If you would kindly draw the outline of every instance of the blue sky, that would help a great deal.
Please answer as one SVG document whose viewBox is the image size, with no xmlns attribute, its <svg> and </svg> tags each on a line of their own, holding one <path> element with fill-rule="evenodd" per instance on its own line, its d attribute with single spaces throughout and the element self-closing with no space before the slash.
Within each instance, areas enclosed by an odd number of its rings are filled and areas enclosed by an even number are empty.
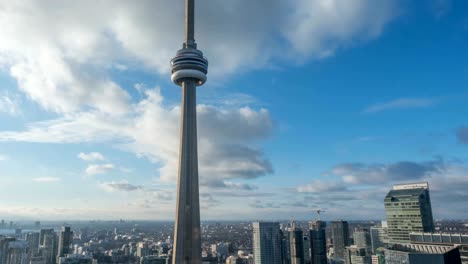
<svg viewBox="0 0 468 264">
<path fill-rule="evenodd" d="M 315 209 L 325 209 L 324 219 L 384 219 L 383 198 L 394 183 L 425 181 L 430 183 L 435 218 L 467 218 L 466 206 L 468 181 L 468 51 L 468 4 L 463 1 L 436 0 L 422 1 L 320 0 L 270 1 L 268 7 L 259 2 L 243 0 L 227 2 L 218 0 L 198 3 L 196 40 L 210 62 L 209 82 L 198 89 L 198 112 L 202 219 L 311 219 Z M 98 2 L 86 1 L 65 4 L 50 0 L 41 3 L 21 2 L 0 4 L 0 22 L 6 30 L 0 37 L 0 213 L 3 218 L 30 219 L 174 219 L 177 166 L 180 89 L 169 81 L 169 61 L 183 41 L 183 1 Z"/>
</svg>

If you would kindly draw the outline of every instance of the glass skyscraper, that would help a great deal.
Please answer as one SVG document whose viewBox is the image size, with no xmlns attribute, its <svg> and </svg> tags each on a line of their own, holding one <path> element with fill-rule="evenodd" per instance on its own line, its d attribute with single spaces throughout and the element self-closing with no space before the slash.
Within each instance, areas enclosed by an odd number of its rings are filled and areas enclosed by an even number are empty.
<svg viewBox="0 0 468 264">
<path fill-rule="evenodd" d="M 349 244 L 349 226 L 347 221 L 337 220 L 339 221 L 332 221 L 331 226 L 332 232 L 332 236 L 334 252 L 334 258 L 337 259 L 344 259 L 345 253 L 345 247 L 350 245 Z"/>
<path fill-rule="evenodd" d="M 313 221 L 309 223 L 309 228 L 311 255 L 311 264 L 327 264 L 327 258 L 326 235 L 325 231 L 326 223 L 322 221 Z"/>
<path fill-rule="evenodd" d="M 253 222 L 253 246 L 254 258 L 255 264 L 282 264 L 281 243 L 281 237 L 279 223 L 277 222 Z M 302 241 L 302 235 L 301 238 Z"/>
<path fill-rule="evenodd" d="M 431 232 L 434 228 L 428 183 L 417 183 L 413 184 L 395 185 L 391 191 L 387 195 L 384 200 L 388 226 L 388 231 L 389 243 L 409 243 L 410 241 L 409 233 L 414 232 Z"/>
</svg>

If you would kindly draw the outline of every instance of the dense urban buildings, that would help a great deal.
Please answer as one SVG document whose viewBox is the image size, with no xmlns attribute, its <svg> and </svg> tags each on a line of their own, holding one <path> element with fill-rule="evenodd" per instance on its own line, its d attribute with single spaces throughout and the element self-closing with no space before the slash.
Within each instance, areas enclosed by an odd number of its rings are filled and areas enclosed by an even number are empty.
<svg viewBox="0 0 468 264">
<path fill-rule="evenodd" d="M 391 191 L 387 195 L 384 200 L 384 204 L 386 212 L 388 227 L 388 233 L 389 243 L 410 243 L 409 232 L 432 232 L 434 228 L 431 203 L 429 193 L 429 187 L 428 183 L 417 183 L 415 184 L 409 184 L 395 185 Z"/>
<path fill-rule="evenodd" d="M 198 172 L 196 97 L 196 87 L 204 84 L 206 80 L 206 76 L 208 68 L 208 62 L 201 51 L 197 49 L 197 47 L 194 36 L 194 24 L 195 8 L 194 0 L 186 0 L 186 24 L 185 41 L 182 49 L 178 51 L 176 56 L 171 62 L 171 78 L 174 83 L 182 87 L 181 125 L 180 130 L 180 144 L 178 185 L 174 239 L 174 251 L 173 264 L 201 264 L 201 245 L 200 214 Z"/>
<path fill-rule="evenodd" d="M 334 254 L 334 258 L 340 260 L 340 259 L 344 259 L 346 246 L 349 246 L 349 226 L 347 221 L 339 220 L 335 221 L 331 221 L 331 227 L 333 244 Z"/>
<path fill-rule="evenodd" d="M 278 222 L 253 222 L 253 251 L 255 264 L 282 264 L 281 241 L 280 227 Z"/>
</svg>

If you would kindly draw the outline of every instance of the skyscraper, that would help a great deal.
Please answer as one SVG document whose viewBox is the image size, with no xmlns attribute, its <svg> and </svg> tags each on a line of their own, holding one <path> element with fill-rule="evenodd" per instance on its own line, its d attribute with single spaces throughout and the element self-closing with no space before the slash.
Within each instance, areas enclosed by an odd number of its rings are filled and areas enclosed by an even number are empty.
<svg viewBox="0 0 468 264">
<path fill-rule="evenodd" d="M 360 230 L 355 230 L 353 234 L 354 245 L 355 245 L 360 248 L 366 248 L 368 254 L 371 250 L 371 239 L 369 231 L 366 229 L 362 229 Z"/>
<path fill-rule="evenodd" d="M 409 232 L 432 232 L 434 228 L 431 204 L 429 193 L 429 186 L 427 182 L 425 183 L 406 184 L 400 185 L 395 185 L 391 191 L 387 195 L 384 200 L 387 218 L 389 243 L 406 243 L 410 241 Z"/>
<path fill-rule="evenodd" d="M 331 230 L 332 228 L 332 236 L 334 252 L 334 258 L 337 259 L 344 259 L 345 251 L 345 247 L 350 245 L 349 244 L 349 229 L 348 222 L 346 221 L 339 220 L 335 221 L 332 221 Z"/>
<path fill-rule="evenodd" d="M 255 264 L 282 264 L 281 251 L 281 236 L 280 232 L 279 223 L 275 222 L 253 222 L 253 244 L 254 260 Z"/>
<path fill-rule="evenodd" d="M 208 62 L 201 51 L 197 49 L 194 37 L 194 0 L 186 0 L 185 33 L 185 42 L 182 49 L 177 52 L 176 56 L 171 62 L 171 78 L 174 83 L 182 87 L 181 125 L 180 132 L 179 170 L 178 179 L 177 202 L 173 252 L 173 264 L 197 264 L 201 263 L 201 240 L 200 219 L 199 196 L 198 173 L 197 140 L 196 97 L 196 87 L 204 84 L 206 80 L 206 76 L 208 69 Z"/>
<path fill-rule="evenodd" d="M 380 226 L 370 227 L 371 244 L 373 253 L 374 252 L 375 254 L 377 250 L 379 248 L 385 248 L 388 243 L 387 225 L 385 225 Z"/>
<path fill-rule="evenodd" d="M 70 245 L 71 245 L 73 237 L 73 233 L 71 231 L 70 227 L 67 227 L 63 226 L 61 231 L 59 233 L 58 247 L 57 262 L 60 257 L 65 257 L 65 255 L 69 254 Z"/>
<path fill-rule="evenodd" d="M 327 264 L 327 259 L 326 236 L 325 230 L 326 226 L 326 223 L 322 221 L 313 221 L 309 223 L 309 227 L 311 255 L 311 264 Z"/>
<path fill-rule="evenodd" d="M 289 230 L 290 253 L 291 255 L 290 260 L 291 258 L 291 264 L 304 264 L 304 254 L 303 237 L 303 233 L 301 229 L 297 228 L 295 223 L 293 222 Z"/>
</svg>

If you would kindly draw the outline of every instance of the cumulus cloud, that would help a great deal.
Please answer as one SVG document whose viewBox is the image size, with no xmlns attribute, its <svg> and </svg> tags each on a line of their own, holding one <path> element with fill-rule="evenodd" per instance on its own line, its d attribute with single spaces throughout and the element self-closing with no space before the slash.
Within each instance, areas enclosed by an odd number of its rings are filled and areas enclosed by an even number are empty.
<svg viewBox="0 0 468 264">
<path fill-rule="evenodd" d="M 297 191 L 303 193 L 314 193 L 333 192 L 342 191 L 346 190 L 346 185 L 340 182 L 322 181 L 315 180 L 313 183 L 297 187 Z"/>
<path fill-rule="evenodd" d="M 375 104 L 370 106 L 364 110 L 363 109 L 363 113 L 375 113 L 390 110 L 404 109 L 417 108 L 425 108 L 434 105 L 437 101 L 433 99 L 423 98 L 401 98 L 388 102 L 381 103 Z"/>
<path fill-rule="evenodd" d="M 434 161 L 420 162 L 403 161 L 387 164 L 375 164 L 353 163 L 346 163 L 335 166 L 332 170 L 332 174 L 342 177 L 345 183 L 354 184 L 378 184 L 399 181 L 407 181 L 418 180 L 430 177 L 435 174 L 440 173 L 444 168 L 444 162 L 441 160 L 432 160 Z"/>
<path fill-rule="evenodd" d="M 65 5 L 56 0 L 45 0 L 40 3 L 23 1 L 6 1 L 0 7 L 0 23 L 6 26 L 0 37 L 0 67 L 8 70 L 9 74 L 17 80 L 19 87 L 29 98 L 48 110 L 63 113 L 73 112 L 87 107 L 110 113 L 127 113 L 130 95 L 107 75 L 108 70 L 114 68 L 121 70 L 133 67 L 155 70 L 162 74 L 168 74 L 169 61 L 175 53 L 175 47 L 181 47 L 183 35 L 183 2 L 143 1 L 132 3 L 125 1 L 82 1 Z M 357 40 L 370 39 L 379 35 L 385 26 L 397 13 L 395 9 L 398 1 L 382 0 L 378 4 L 371 0 L 289 1 L 272 0 L 266 5 L 262 2 L 245 0 L 231 1 L 213 0 L 197 2 L 197 37 L 200 49 L 204 50 L 212 66 L 209 74 L 215 77 L 243 70 L 267 67 L 279 60 L 294 61 L 327 56 Z"/>
<path fill-rule="evenodd" d="M 77 155 L 78 158 L 83 160 L 86 161 L 103 161 L 105 160 L 104 156 L 100 153 L 99 152 L 95 152 L 85 153 L 82 152 Z"/>
<path fill-rule="evenodd" d="M 45 183 L 56 182 L 61 181 L 61 178 L 55 177 L 40 177 L 36 178 L 31 179 L 35 182 L 41 183 Z"/>
<path fill-rule="evenodd" d="M 141 188 L 143 187 L 130 184 L 128 182 L 124 181 L 111 181 L 113 182 L 108 182 L 100 183 L 99 186 L 104 190 L 108 192 L 121 191 L 128 192 L 143 189 Z"/>
<path fill-rule="evenodd" d="M 51 120 L 30 124 L 28 129 L 24 131 L 8 131 L 0 132 L 0 141 L 19 141 L 51 143 L 110 142 L 115 143 L 120 148 L 148 158 L 152 161 L 161 165 L 159 170 L 160 178 L 164 181 L 175 181 L 177 174 L 178 158 L 180 110 L 179 106 L 167 107 L 163 105 L 163 98 L 158 89 L 147 89 L 145 93 L 145 98 L 132 106 L 133 114 L 123 116 L 117 119 L 110 115 L 97 111 L 81 112 L 67 115 Z M 208 185 L 213 181 L 225 181 L 230 182 L 231 179 L 249 179 L 267 175 L 273 172 L 273 166 L 261 150 L 256 147 L 254 143 L 269 136 L 274 127 L 269 112 L 265 109 L 255 110 L 247 107 L 230 109 L 205 105 L 199 105 L 198 110 L 200 183 Z M 107 172 L 114 167 L 111 163 L 101 165 L 90 165 L 86 170 L 87 175 L 93 175 Z M 236 185 L 231 182 L 231 187 L 241 188 L 254 187 L 247 185 Z"/>
<path fill-rule="evenodd" d="M 459 142 L 463 144 L 468 144 L 468 127 L 461 127 L 456 130 L 456 136 Z"/>
<path fill-rule="evenodd" d="M 95 175 L 108 173 L 110 171 L 114 169 L 114 165 L 112 164 L 91 164 L 93 165 L 88 165 L 88 166 L 85 171 L 87 175 L 91 176 Z"/>
</svg>

